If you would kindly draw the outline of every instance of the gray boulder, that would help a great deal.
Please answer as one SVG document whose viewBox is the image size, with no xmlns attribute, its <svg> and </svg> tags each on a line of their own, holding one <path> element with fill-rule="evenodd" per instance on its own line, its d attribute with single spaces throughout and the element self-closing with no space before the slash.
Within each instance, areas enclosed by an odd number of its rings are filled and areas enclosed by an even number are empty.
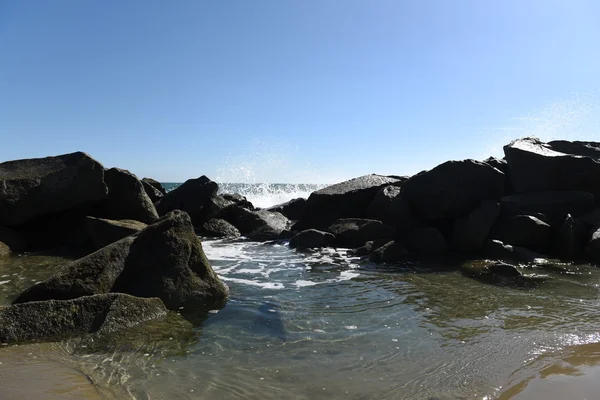
<svg viewBox="0 0 600 400">
<path fill-rule="evenodd" d="M 230 223 L 222 219 L 218 219 L 214 218 L 216 219 L 211 219 L 205 223 L 199 228 L 197 228 L 197 233 L 201 236 L 207 237 L 230 238 L 236 238 L 241 236 L 240 231 Z"/>
<path fill-rule="evenodd" d="M 255 208 L 252 203 L 248 201 L 246 197 L 236 193 L 232 194 L 230 193 L 226 193 L 222 195 L 223 199 L 233 202 L 235 205 L 246 208 L 250 210 L 254 210 Z"/>
<path fill-rule="evenodd" d="M 379 220 L 386 224 L 390 225 L 396 228 L 399 233 L 406 233 L 414 229 L 419 223 L 411 211 L 408 201 L 400 195 L 401 189 L 400 185 L 389 185 L 379 190 L 368 207 L 366 215 L 367 219 L 372 219 Z"/>
<path fill-rule="evenodd" d="M 158 190 L 162 195 L 166 195 L 167 193 L 165 189 L 160 182 L 157 181 L 151 178 L 144 178 L 143 177 L 142 182 L 148 184 Z"/>
<path fill-rule="evenodd" d="M 146 228 L 148 224 L 133 220 L 111 220 L 87 216 L 84 225 L 87 233 L 91 239 L 96 249 L 99 249 L 142 230 Z"/>
<path fill-rule="evenodd" d="M 594 262 L 600 263 L 600 229 L 598 229 L 593 232 L 591 237 L 588 243 L 585 248 L 585 252 Z"/>
<path fill-rule="evenodd" d="M 339 218 L 364 218 L 369 205 L 379 190 L 383 187 L 401 181 L 400 179 L 373 174 L 363 176 L 339 183 L 319 190 L 312 193 L 307 200 L 304 216 L 294 225 L 293 229 L 298 231 L 311 228 L 322 229 L 326 228 Z"/>
<path fill-rule="evenodd" d="M 326 229 L 336 237 L 336 246 L 344 247 L 357 248 L 362 246 L 368 241 L 384 239 L 388 241 L 393 240 L 396 235 L 396 229 L 377 220 L 364 219 L 358 218 L 343 218 L 337 220 Z"/>
<path fill-rule="evenodd" d="M 401 194 L 409 203 L 410 207 L 420 216 L 428 220 L 462 217 L 480 204 L 481 200 L 498 200 L 503 196 L 505 178 L 504 174 L 498 170 L 485 163 L 473 160 L 465 160 L 463 161 L 448 161 L 430 170 L 412 177 L 402 185 Z"/>
<path fill-rule="evenodd" d="M 335 236 L 329 232 L 325 232 L 314 229 L 310 229 L 299 232 L 290 239 L 289 244 L 290 248 L 316 248 L 329 247 L 335 245 Z"/>
<path fill-rule="evenodd" d="M 174 210 L 180 210 L 188 213 L 192 221 L 195 226 L 200 226 L 210 218 L 206 218 L 207 211 L 206 208 L 209 204 L 213 196 L 215 196 L 218 190 L 218 185 L 205 176 L 202 176 L 196 179 L 190 179 L 175 189 L 168 193 L 156 203 L 156 207 L 158 214 L 162 216 Z"/>
<path fill-rule="evenodd" d="M 268 211 L 279 212 L 288 218 L 288 219 L 296 221 L 302 218 L 305 212 L 306 206 L 306 199 L 302 198 L 296 198 L 284 203 L 273 206 L 267 209 Z"/>
<path fill-rule="evenodd" d="M 410 255 L 410 254 L 403 245 L 403 244 L 397 241 L 391 241 L 373 250 L 370 256 L 370 260 L 377 263 L 387 263 L 400 262 L 406 260 Z"/>
<path fill-rule="evenodd" d="M 42 215 L 64 211 L 85 204 L 101 202 L 107 195 L 107 188 L 104 182 L 104 170 L 102 165 L 83 152 L 78 152 L 61 156 L 11 161 L 0 163 L 0 225 L 7 226 L 16 226 Z"/>
<path fill-rule="evenodd" d="M 500 219 L 491 231 L 490 238 L 499 240 L 506 244 L 517 246 L 522 246 L 532 250 L 538 251 L 543 253 L 547 251 L 551 232 L 550 226 L 536 217 L 525 215 L 520 215 L 507 218 Z"/>
<path fill-rule="evenodd" d="M 144 189 L 143 185 L 135 175 L 128 171 L 116 168 L 112 168 L 105 171 L 105 180 L 109 190 L 108 197 L 104 206 L 104 217 L 111 219 L 130 219 L 146 223 L 150 223 L 158 219 L 157 211 L 152 201 Z"/>
<path fill-rule="evenodd" d="M 465 218 L 457 219 L 454 224 L 453 241 L 453 246 L 458 250 L 465 252 L 474 252 L 479 251 L 482 247 L 484 242 L 488 236 L 500 212 L 500 204 L 495 201 L 485 200 Z"/>
<path fill-rule="evenodd" d="M 20 233 L 9 228 L 3 227 L 0 226 L 0 256 L 4 256 L 9 255 L 12 253 L 20 253 L 25 251 L 26 247 L 26 243 L 24 237 Z"/>
<path fill-rule="evenodd" d="M 280 235 L 288 226 L 288 219 L 280 213 L 263 210 L 254 211 L 238 206 L 233 206 L 226 209 L 223 213 L 222 218 L 229 222 L 239 230 L 241 234 L 252 240 L 266 240 L 277 239 Z"/>
<path fill-rule="evenodd" d="M 16 299 L 15 303 L 53 299 L 62 300 L 97 294 L 116 292 L 125 293 L 141 297 L 159 297 L 169 309 L 177 309 L 182 306 L 206 308 L 221 305 L 227 299 L 228 290 L 210 266 L 204 254 L 200 240 L 196 235 L 188 215 L 181 211 L 173 211 L 158 221 L 139 232 L 107 246 L 85 257 L 68 264 L 48 279 L 27 289 Z"/>
<path fill-rule="evenodd" d="M 120 293 L 110 293 L 81 297 L 76 299 L 39 301 L 5 306 L 0 306 L 0 342 L 12 344 L 33 341 L 53 341 L 86 334 L 95 334 L 99 336 L 103 336 L 123 329 L 130 328 L 142 322 L 162 317 L 167 314 L 167 310 L 161 300 L 157 298 L 140 298 Z"/>
<path fill-rule="evenodd" d="M 141 182 L 146 193 L 153 203 L 154 203 L 161 199 L 164 195 L 161 191 L 146 181 L 142 180 L 141 181 Z"/>
<path fill-rule="evenodd" d="M 524 138 L 512 142 L 503 148 L 511 173 L 511 178 L 514 189 L 519 193 L 536 192 L 550 190 L 578 190 L 592 193 L 596 198 L 600 198 L 600 162 L 598 158 L 586 156 L 580 151 L 576 153 L 565 153 L 555 149 L 568 150 L 565 145 L 548 145 L 535 138 Z"/>
<path fill-rule="evenodd" d="M 432 227 L 418 228 L 405 238 L 405 245 L 408 250 L 417 254 L 434 256 L 444 254 L 448 248 L 448 244 L 444 236 L 438 229 Z"/>
</svg>

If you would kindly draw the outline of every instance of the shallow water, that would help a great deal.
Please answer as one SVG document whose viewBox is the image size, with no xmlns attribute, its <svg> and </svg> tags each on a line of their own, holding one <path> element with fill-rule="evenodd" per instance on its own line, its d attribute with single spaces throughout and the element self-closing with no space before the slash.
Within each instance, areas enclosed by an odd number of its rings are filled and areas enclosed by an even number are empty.
<svg viewBox="0 0 600 400">
<path fill-rule="evenodd" d="M 197 325 L 193 328 L 174 328 L 178 317 L 174 312 L 169 320 L 144 326 L 117 339 L 116 343 L 91 349 L 74 340 L 38 350 L 40 357 L 78 369 L 99 387 L 119 398 L 169 399 L 174 398 L 290 399 L 335 398 L 345 399 L 510 398 L 558 398 L 544 395 L 561 393 L 553 388 L 559 386 L 569 393 L 568 398 L 586 398 L 580 387 L 600 393 L 599 376 L 600 272 L 595 266 L 549 265 L 539 273 L 547 273 L 552 279 L 531 290 L 484 284 L 437 265 L 380 267 L 347 255 L 344 249 L 303 252 L 290 249 L 285 244 L 275 245 L 244 241 L 204 240 L 204 249 L 214 268 L 231 289 L 232 296 L 225 308 L 205 315 L 185 315 Z M 49 276 L 63 261 L 53 257 L 31 255 L 0 264 L 1 273 L 8 282 L 1 285 L 5 303 L 33 281 Z M 68 386 L 69 379 L 58 373 L 57 382 Z M 36 375 L 34 363 L 30 374 Z"/>
</svg>

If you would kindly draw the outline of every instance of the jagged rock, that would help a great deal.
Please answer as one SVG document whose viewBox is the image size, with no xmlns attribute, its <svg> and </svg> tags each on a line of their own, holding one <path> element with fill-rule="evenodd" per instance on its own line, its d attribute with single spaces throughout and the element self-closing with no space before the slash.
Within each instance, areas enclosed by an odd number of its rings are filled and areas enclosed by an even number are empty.
<svg viewBox="0 0 600 400">
<path fill-rule="evenodd" d="M 396 234 L 396 229 L 377 220 L 354 218 L 343 218 L 336 221 L 326 229 L 335 235 L 337 246 L 355 248 L 363 246 L 368 241 L 372 240 L 385 239 L 392 240 Z"/>
<path fill-rule="evenodd" d="M 222 195 L 223 198 L 232 202 L 236 204 L 235 205 L 246 208 L 250 210 L 254 210 L 255 208 L 252 203 L 248 201 L 246 197 L 236 193 L 234 194 L 230 194 L 226 193 Z"/>
<path fill-rule="evenodd" d="M 600 159 L 600 142 L 567 141 L 563 140 L 557 140 L 548 142 L 547 145 L 553 150 L 567 154 L 589 157 L 598 160 Z"/>
<path fill-rule="evenodd" d="M 489 158 L 483 161 L 484 162 L 489 165 L 493 167 L 506 174 L 507 173 L 508 165 L 506 161 L 506 160 L 493 157 L 489 157 Z"/>
<path fill-rule="evenodd" d="M 196 226 L 200 226 L 210 218 L 206 218 L 207 211 L 206 208 L 218 191 L 218 185 L 205 176 L 202 176 L 196 179 L 190 179 L 175 189 L 168 193 L 156 203 L 156 207 L 158 214 L 162 216 L 173 210 L 178 210 L 185 211 L 191 217 L 192 223 Z"/>
<path fill-rule="evenodd" d="M 500 241 L 490 239 L 485 241 L 482 253 L 485 257 L 492 259 L 501 260 L 523 262 L 533 262 L 540 259 L 546 259 L 547 256 L 527 249 L 523 247 L 507 245 Z"/>
<path fill-rule="evenodd" d="M 153 203 L 154 203 L 161 199 L 164 195 L 161 191 L 146 181 L 142 180 L 141 181 L 141 182 L 146 193 L 149 197 Z"/>
<path fill-rule="evenodd" d="M 69 300 L 56 300 L 40 301 L 4 306 L 0 306 L 0 341 L 9 344 L 32 341 L 52 341 L 80 335 L 93 333 L 100 336 L 109 334 L 123 329 L 132 327 L 142 322 L 165 316 L 168 312 L 162 301 L 157 298 L 140 298 L 120 293 L 110 293 L 81 297 Z"/>
<path fill-rule="evenodd" d="M 373 252 L 386 244 L 390 242 L 389 239 L 379 239 L 381 240 L 368 241 L 362 246 L 354 250 L 348 250 L 348 255 L 353 256 L 360 256 L 360 257 L 369 255 L 373 253 Z"/>
<path fill-rule="evenodd" d="M 288 223 L 288 219 L 280 213 L 263 210 L 254 211 L 238 206 L 233 206 L 226 209 L 221 217 L 240 230 L 241 234 L 252 240 L 266 240 L 277 239 L 282 232 L 287 228 Z"/>
<path fill-rule="evenodd" d="M 498 200 L 503 196 L 505 178 L 504 174 L 498 170 L 485 163 L 473 160 L 465 160 L 463 161 L 448 161 L 430 170 L 412 177 L 402 184 L 401 194 L 409 203 L 410 207 L 420 216 L 428 220 L 462 217 L 479 205 L 482 200 Z"/>
<path fill-rule="evenodd" d="M 552 244 L 551 249 L 553 254 L 564 260 L 576 260 L 581 257 L 585 243 L 587 233 L 587 229 L 584 223 L 580 221 L 577 221 L 568 214 L 561 227 L 552 232 L 551 241 Z"/>
<path fill-rule="evenodd" d="M 34 159 L 26 159 L 0 163 L 0 225 L 11 227 L 22 224 L 36 217 L 51 213 L 59 212 L 90 203 L 96 203 L 106 198 L 107 194 L 107 188 L 104 182 L 104 170 L 102 165 L 83 152 L 78 152 L 59 156 Z"/>
<path fill-rule="evenodd" d="M 414 229 L 419 223 L 413 214 L 407 201 L 400 195 L 401 187 L 398 185 L 388 185 L 380 190 L 374 197 L 367 210 L 366 216 L 370 219 L 380 220 L 384 223 L 395 227 L 399 233 L 406 233 Z"/>
<path fill-rule="evenodd" d="M 397 179 L 373 174 L 363 176 L 339 183 L 319 190 L 312 193 L 307 200 L 304 216 L 294 225 L 293 230 L 302 230 L 311 228 L 322 229 L 326 228 L 339 218 L 364 218 L 369 205 L 379 190 L 383 187 L 400 181 Z"/>
<path fill-rule="evenodd" d="M 586 254 L 594 261 L 600 263 L 600 229 L 598 229 L 593 232 L 590 240 L 586 246 L 585 249 Z"/>
<path fill-rule="evenodd" d="M 20 233 L 9 228 L 3 227 L 0 226 L 0 256 L 4 256 L 8 255 L 12 253 L 20 253 L 25 251 L 26 247 L 26 243 L 24 237 Z"/>
<path fill-rule="evenodd" d="M 370 260 L 377 263 L 386 262 L 398 262 L 406 260 L 410 253 L 406 249 L 400 242 L 396 241 L 391 241 L 373 251 L 370 256 Z"/>
<path fill-rule="evenodd" d="M 306 199 L 302 198 L 296 198 L 284 203 L 267 208 L 268 211 L 279 212 L 291 220 L 298 220 L 302 218 L 304 214 L 306 207 Z"/>
<path fill-rule="evenodd" d="M 461 272 L 465 275 L 487 283 L 498 284 L 503 284 L 520 287 L 528 287 L 535 286 L 549 278 L 545 276 L 535 275 L 524 275 L 518 267 L 507 263 L 494 261 L 483 260 L 479 261 L 474 261 L 461 265 Z"/>
<path fill-rule="evenodd" d="M 517 194 L 506 196 L 501 199 L 501 203 L 504 215 L 531 215 L 542 214 L 548 218 L 553 224 L 562 224 L 567 214 L 577 217 L 590 212 L 594 209 L 595 203 L 594 195 L 588 192 L 578 191 L 545 191 L 543 192 Z"/>
<path fill-rule="evenodd" d="M 570 154 L 554 150 L 559 149 L 567 151 L 567 144 L 557 145 L 556 141 L 554 146 L 548 145 L 535 138 L 524 138 L 512 142 L 503 148 L 511 173 L 511 180 L 516 191 L 520 193 L 535 192 L 550 190 L 578 190 L 592 193 L 596 198 L 600 198 L 600 160 L 586 156 L 580 151 L 574 154 Z"/>
<path fill-rule="evenodd" d="M 142 181 L 150 185 L 159 191 L 163 196 L 167 194 L 166 190 L 165 189 L 160 182 L 157 181 L 151 178 L 143 178 Z"/>
<path fill-rule="evenodd" d="M 527 215 L 519 215 L 501 219 L 498 221 L 492 230 L 490 238 L 499 240 L 506 244 L 517 246 L 522 246 L 537 251 L 546 252 L 549 242 L 551 230 L 549 225 L 535 217 Z"/>
<path fill-rule="evenodd" d="M 222 213 L 229 207 L 234 207 L 236 203 L 223 197 L 219 195 L 213 195 L 208 201 L 202 211 L 198 213 L 196 220 L 197 223 L 202 222 L 202 224 L 212 219 L 217 218 L 221 218 Z"/>
<path fill-rule="evenodd" d="M 438 229 L 432 227 L 418 228 L 405 238 L 405 247 L 411 252 L 424 255 L 439 255 L 445 253 L 448 248 L 447 242 L 443 235 Z"/>
<path fill-rule="evenodd" d="M 170 310 L 182 307 L 212 307 L 223 304 L 228 295 L 228 289 L 221 281 L 210 266 L 203 252 L 201 243 L 194 231 L 189 216 L 184 212 L 176 210 L 139 232 L 107 246 L 85 257 L 68 264 L 50 278 L 27 289 L 16 299 L 14 303 L 54 299 L 62 300 L 103 293 L 119 292 L 141 297 L 159 297 Z"/>
<path fill-rule="evenodd" d="M 150 223 L 159 218 L 155 207 L 151 199 L 146 193 L 142 184 L 136 176 L 129 171 L 116 168 L 112 168 L 105 171 L 105 180 L 109 190 L 108 197 L 104 206 L 104 216 L 110 219 L 130 219 L 146 223 Z"/>
<path fill-rule="evenodd" d="M 317 248 L 333 246 L 335 242 L 335 236 L 329 232 L 325 232 L 314 229 L 310 229 L 299 232 L 290 239 L 289 244 L 290 248 Z"/>
<path fill-rule="evenodd" d="M 85 221 L 84 225 L 87 233 L 92 240 L 96 249 L 99 249 L 142 230 L 146 228 L 148 224 L 133 220 L 112 220 L 92 217 L 88 216 Z"/>
<path fill-rule="evenodd" d="M 495 201 L 485 200 L 465 218 L 457 219 L 454 224 L 453 241 L 453 246 L 457 249 L 464 252 L 470 252 L 479 251 L 482 247 L 484 242 L 488 236 L 500 212 L 500 205 Z"/>
<path fill-rule="evenodd" d="M 207 237 L 232 238 L 236 238 L 241 236 L 240 231 L 234 226 L 228 222 L 222 219 L 211 219 L 197 229 L 197 233 L 202 236 Z"/>
</svg>

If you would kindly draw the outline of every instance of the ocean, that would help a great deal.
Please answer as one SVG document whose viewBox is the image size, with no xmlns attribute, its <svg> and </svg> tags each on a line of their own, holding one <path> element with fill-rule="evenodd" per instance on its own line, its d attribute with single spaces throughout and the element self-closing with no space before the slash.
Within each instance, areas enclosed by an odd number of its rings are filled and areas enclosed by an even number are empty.
<svg viewBox="0 0 600 400">
<path fill-rule="evenodd" d="M 600 270 L 589 265 L 549 264 L 538 267 L 553 278 L 536 288 L 520 289 L 485 284 L 462 276 L 449 265 L 422 264 L 382 266 L 349 255 L 345 248 L 304 251 L 290 249 L 286 243 L 268 244 L 243 240 L 202 240 L 210 264 L 231 289 L 231 298 L 224 308 L 197 316 L 190 331 L 176 329 L 175 316 L 159 325 L 150 323 L 117 338 L 116 342 L 90 347 L 73 340 L 51 344 L 24 345 L 7 348 L 0 353 L 0 398 L 234 399 L 535 399 L 598 398 L 600 386 L 596 377 L 600 370 Z M 29 285 L 48 276 L 69 260 L 52 254 L 31 254 L 0 260 L 0 299 L 5 305 Z M 297 197 L 306 197 L 319 185 L 251 184 L 223 184 L 221 191 L 242 193 L 257 206 L 266 207 Z M 32 387 L 41 387 L 45 392 L 34 391 Z"/>
</svg>

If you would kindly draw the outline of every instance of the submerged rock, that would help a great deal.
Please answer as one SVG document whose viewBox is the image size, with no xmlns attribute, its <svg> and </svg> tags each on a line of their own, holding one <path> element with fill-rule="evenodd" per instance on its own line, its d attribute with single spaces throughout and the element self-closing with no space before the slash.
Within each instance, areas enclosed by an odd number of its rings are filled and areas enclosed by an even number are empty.
<svg viewBox="0 0 600 400">
<path fill-rule="evenodd" d="M 393 240 L 396 234 L 396 229 L 381 222 L 382 221 L 357 218 L 343 218 L 337 220 L 326 229 L 335 235 L 337 246 L 355 248 L 363 246 L 368 241 L 383 239 Z"/>
<path fill-rule="evenodd" d="M 107 218 L 116 220 L 127 219 L 150 223 L 159 218 L 155 207 L 151 199 L 146 193 L 142 184 L 135 175 L 128 171 L 116 168 L 112 168 L 105 171 L 105 180 L 109 190 L 108 197 L 104 206 L 104 214 Z"/>
<path fill-rule="evenodd" d="M 99 249 L 142 230 L 146 228 L 148 224 L 133 220 L 112 220 L 92 217 L 88 216 L 85 221 L 85 230 L 92 240 L 96 249 Z"/>
<path fill-rule="evenodd" d="M 463 274 L 476 279 L 485 283 L 498 284 L 520 287 L 529 287 L 536 286 L 549 278 L 547 276 L 530 274 L 528 275 L 523 274 L 519 268 L 511 264 L 501 262 L 485 260 L 480 260 L 463 264 L 460 269 Z"/>
<path fill-rule="evenodd" d="M 69 300 L 59 300 L 37 301 L 0 307 L 0 341 L 9 344 L 32 341 L 52 341 L 80 335 L 94 333 L 98 335 L 107 335 L 123 329 L 132 327 L 142 322 L 165 316 L 168 312 L 162 301 L 157 298 L 140 298 L 120 293 L 110 293 L 81 297 Z"/>
<path fill-rule="evenodd" d="M 325 229 L 335 221 L 340 218 L 364 218 L 369 205 L 379 190 L 383 187 L 400 181 L 399 179 L 373 174 L 363 176 L 339 183 L 319 190 L 312 193 L 306 201 L 306 209 L 304 215 L 293 227 L 294 230 L 302 230 L 311 228 L 320 229 Z"/>
<path fill-rule="evenodd" d="M 176 309 L 183 306 L 204 308 L 219 306 L 228 298 L 228 289 L 218 277 L 209 264 L 203 252 L 201 243 L 194 231 L 189 217 L 186 213 L 176 210 L 143 230 L 109 245 L 85 257 L 68 264 L 48 279 L 27 289 L 16 299 L 14 303 L 54 299 L 69 299 L 96 294 L 115 292 L 126 293 L 141 297 L 159 297 L 169 309 Z"/>
<path fill-rule="evenodd" d="M 411 208 L 420 216 L 428 220 L 432 220 L 461 217 L 469 212 L 479 205 L 482 200 L 499 200 L 504 192 L 505 174 L 485 163 L 473 160 L 465 160 L 463 161 L 449 161 L 442 164 L 429 171 L 414 176 L 402 184 L 401 194 L 409 203 Z"/>
<path fill-rule="evenodd" d="M 333 246 L 335 242 L 335 236 L 329 232 L 325 232 L 314 229 L 310 229 L 299 232 L 290 239 L 289 244 L 290 248 L 319 248 Z"/>
<path fill-rule="evenodd" d="M 61 212 L 81 205 L 99 202 L 107 197 L 107 189 L 104 179 L 104 170 L 102 165 L 85 153 L 78 152 L 61 156 L 11 161 L 0 163 L 0 225 L 7 226 L 14 226 L 22 224 L 36 217 L 51 213 Z"/>
<path fill-rule="evenodd" d="M 156 208 L 160 217 L 174 210 L 180 210 L 186 212 L 190 216 L 192 223 L 196 226 L 200 226 L 207 221 L 206 214 L 206 208 L 209 204 L 213 196 L 215 196 L 218 190 L 218 185 L 205 176 L 202 176 L 196 179 L 190 179 L 175 189 L 168 193 L 156 203 Z"/>
<path fill-rule="evenodd" d="M 241 236 L 240 231 L 234 226 L 225 220 L 221 219 L 211 219 L 205 223 L 199 228 L 197 228 L 197 233 L 202 236 L 208 237 L 231 238 L 236 238 Z"/>
</svg>

